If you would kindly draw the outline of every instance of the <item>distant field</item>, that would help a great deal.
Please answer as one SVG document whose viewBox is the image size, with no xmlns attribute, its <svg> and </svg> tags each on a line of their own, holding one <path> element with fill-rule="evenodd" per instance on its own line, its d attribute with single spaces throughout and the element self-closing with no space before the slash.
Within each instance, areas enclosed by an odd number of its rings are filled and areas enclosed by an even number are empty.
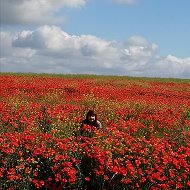
<svg viewBox="0 0 190 190">
<path fill-rule="evenodd" d="M 126 190 L 130 189 L 153 190 L 178 189 L 185 190 L 190 188 L 190 80 L 184 79 L 142 78 L 120 76 L 74 75 L 68 75 L 8 73 L 1 73 L 0 78 L 1 87 L 0 97 L 1 121 L 0 134 L 0 189 L 32 189 L 67 189 L 84 190 L 86 184 L 93 190 Z M 102 124 L 103 128 L 99 130 L 87 127 L 85 136 L 80 136 L 80 123 L 89 109 L 95 110 L 98 114 L 98 119 Z M 85 159 L 88 173 L 84 172 L 80 162 Z"/>
</svg>

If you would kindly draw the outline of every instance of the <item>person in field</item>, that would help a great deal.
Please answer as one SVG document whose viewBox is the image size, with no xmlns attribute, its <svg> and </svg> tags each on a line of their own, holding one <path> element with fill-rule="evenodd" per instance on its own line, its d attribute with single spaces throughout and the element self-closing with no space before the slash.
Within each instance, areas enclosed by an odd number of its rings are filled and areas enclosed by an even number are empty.
<svg viewBox="0 0 190 190">
<path fill-rule="evenodd" d="M 95 127 L 93 128 L 97 129 L 101 129 L 102 127 L 101 123 L 97 118 L 97 113 L 96 115 L 95 111 L 91 110 L 89 110 L 86 115 L 86 117 L 81 123 L 81 132 L 84 132 L 85 128 L 85 126 Z"/>
<path fill-rule="evenodd" d="M 90 158 L 86 155 L 84 155 L 81 160 L 80 168 L 83 176 L 82 189 L 85 190 L 98 190 L 97 186 L 93 181 L 89 180 L 87 180 L 87 178 L 94 179 L 96 175 L 95 174 L 93 171 L 93 168 L 97 165 L 96 161 L 92 158 Z M 82 137 L 82 141 L 84 144 L 86 136 L 87 137 L 92 138 L 94 135 L 94 130 L 98 130 L 102 128 L 102 124 L 101 123 L 97 118 L 97 114 L 93 110 L 89 110 L 86 115 L 86 117 L 81 123 L 81 127 L 80 134 L 85 138 L 83 139 Z"/>
</svg>

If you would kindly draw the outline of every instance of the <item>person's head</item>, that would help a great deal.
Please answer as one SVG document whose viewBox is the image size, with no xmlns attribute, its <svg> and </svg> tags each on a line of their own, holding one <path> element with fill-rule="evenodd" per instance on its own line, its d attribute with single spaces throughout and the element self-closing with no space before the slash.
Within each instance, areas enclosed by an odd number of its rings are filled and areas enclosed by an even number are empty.
<svg viewBox="0 0 190 190">
<path fill-rule="evenodd" d="M 86 119 L 91 123 L 98 121 L 97 120 L 97 115 L 93 110 L 89 110 L 86 115 Z"/>
</svg>

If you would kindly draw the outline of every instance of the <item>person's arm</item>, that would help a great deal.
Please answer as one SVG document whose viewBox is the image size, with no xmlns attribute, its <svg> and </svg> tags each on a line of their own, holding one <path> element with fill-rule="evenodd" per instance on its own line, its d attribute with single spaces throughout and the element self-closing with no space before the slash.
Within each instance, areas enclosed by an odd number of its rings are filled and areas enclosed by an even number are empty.
<svg viewBox="0 0 190 190">
<path fill-rule="evenodd" d="M 97 121 L 98 127 L 98 129 L 101 129 L 102 127 L 102 125 L 100 121 Z"/>
</svg>

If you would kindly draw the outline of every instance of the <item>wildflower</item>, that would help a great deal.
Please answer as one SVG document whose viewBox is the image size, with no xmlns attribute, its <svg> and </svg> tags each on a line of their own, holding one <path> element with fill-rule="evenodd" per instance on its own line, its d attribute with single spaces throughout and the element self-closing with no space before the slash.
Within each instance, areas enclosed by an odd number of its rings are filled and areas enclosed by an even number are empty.
<svg viewBox="0 0 190 190">
<path fill-rule="evenodd" d="M 85 177 L 86 182 L 87 181 L 90 181 L 90 178 L 89 177 Z"/>
</svg>

